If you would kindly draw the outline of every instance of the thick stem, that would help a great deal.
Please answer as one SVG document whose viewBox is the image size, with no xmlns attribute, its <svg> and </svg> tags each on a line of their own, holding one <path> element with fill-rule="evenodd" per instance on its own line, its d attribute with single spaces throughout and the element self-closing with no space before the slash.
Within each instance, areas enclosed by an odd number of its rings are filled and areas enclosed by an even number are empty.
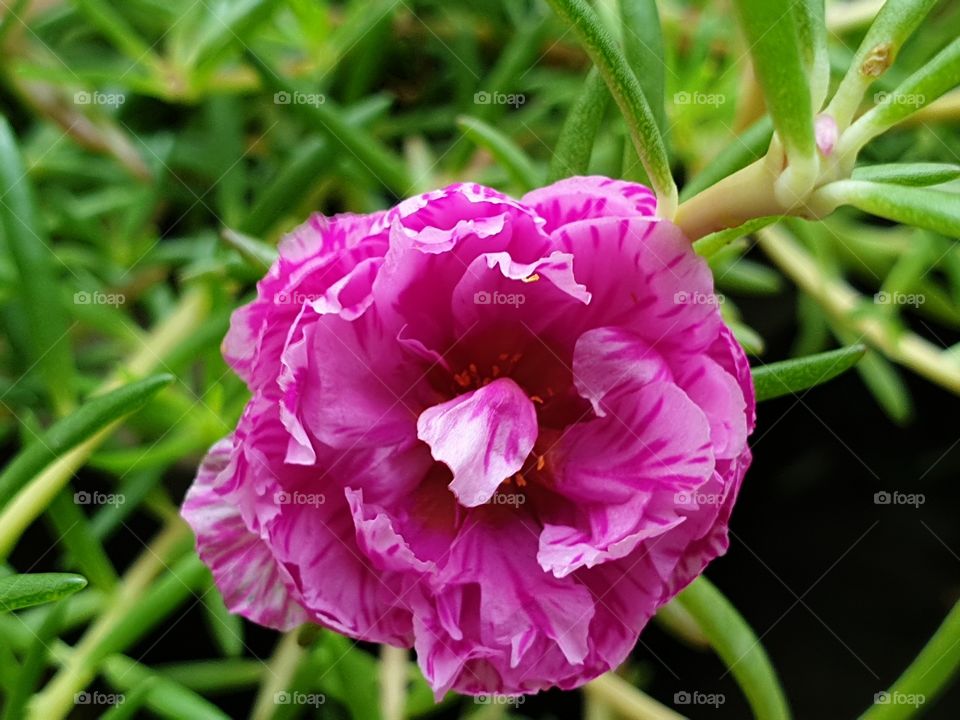
<svg viewBox="0 0 960 720">
<path fill-rule="evenodd" d="M 813 258 L 780 228 L 772 227 L 758 232 L 760 246 L 783 273 L 789 277 L 839 323 L 857 333 L 867 342 L 891 359 L 955 393 L 960 395 L 960 363 L 950 359 L 945 352 L 926 340 L 910 332 L 895 332 L 878 317 L 856 313 L 865 300 L 854 289 L 840 279 L 826 276 L 820 272 Z"/>
<path fill-rule="evenodd" d="M 675 221 L 689 239 L 696 240 L 713 232 L 739 226 L 751 219 L 758 217 L 785 214 L 786 210 L 777 197 L 775 190 L 779 169 L 768 155 L 718 182 L 680 205 Z"/>
<path fill-rule="evenodd" d="M 584 691 L 589 698 L 612 709 L 617 713 L 636 720 L 684 720 L 683 716 L 654 700 L 612 672 L 601 676 L 584 686 Z"/>
<path fill-rule="evenodd" d="M 305 654 L 305 649 L 298 643 L 298 631 L 292 631 L 283 636 L 272 657 L 263 678 L 251 716 L 251 720 L 268 720 L 272 718 L 277 708 L 277 696 L 290 688 L 302 659 Z"/>
<path fill-rule="evenodd" d="M 380 657 L 381 713 L 383 720 L 403 720 L 405 715 L 406 697 L 408 678 L 408 651 L 403 648 L 399 648 L 388 645 L 381 645 Z"/>
</svg>

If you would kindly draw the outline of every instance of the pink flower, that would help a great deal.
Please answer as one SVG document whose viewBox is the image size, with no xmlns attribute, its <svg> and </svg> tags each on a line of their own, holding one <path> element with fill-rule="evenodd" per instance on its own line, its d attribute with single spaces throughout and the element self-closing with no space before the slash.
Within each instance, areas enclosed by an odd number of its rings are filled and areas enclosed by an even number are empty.
<svg viewBox="0 0 960 720">
<path fill-rule="evenodd" d="M 439 696 L 451 688 L 462 693 L 526 693 L 553 686 L 573 688 L 623 662 L 650 617 L 727 548 L 727 519 L 751 455 L 746 440 L 754 425 L 754 399 L 747 360 L 719 315 L 710 271 L 675 225 L 655 218 L 655 197 L 643 186 L 597 177 L 579 177 L 537 190 L 518 201 L 483 186 L 463 183 L 406 200 L 389 211 L 366 215 L 314 216 L 282 242 L 279 259 L 258 286 L 257 300 L 235 312 L 223 353 L 253 394 L 235 432 L 212 447 L 182 508 L 231 611 L 280 630 L 311 621 L 358 639 L 416 648 L 420 667 Z"/>
</svg>

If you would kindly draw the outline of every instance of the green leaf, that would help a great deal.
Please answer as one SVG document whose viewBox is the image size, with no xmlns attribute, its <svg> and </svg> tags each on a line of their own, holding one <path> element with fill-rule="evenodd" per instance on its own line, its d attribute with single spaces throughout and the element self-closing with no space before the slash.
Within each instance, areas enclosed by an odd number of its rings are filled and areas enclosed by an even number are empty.
<svg viewBox="0 0 960 720">
<path fill-rule="evenodd" d="M 811 99 L 811 108 L 814 113 L 818 112 L 823 103 L 828 90 L 830 75 L 829 59 L 827 49 L 827 31 L 824 0 L 800 0 L 793 5 L 800 43 L 801 54 L 806 73 L 809 80 Z"/>
<path fill-rule="evenodd" d="M 841 133 L 847 128 L 869 86 L 890 67 L 904 42 L 913 32 L 938 0 L 887 0 L 865 36 L 826 111 L 834 117 Z"/>
<path fill-rule="evenodd" d="M 242 655 L 244 648 L 244 627 L 241 617 L 230 613 L 226 607 L 220 594 L 215 588 L 211 587 L 205 590 L 202 596 L 202 601 L 206 623 L 211 635 L 223 655 L 230 658 L 236 658 Z"/>
<path fill-rule="evenodd" d="M 841 137 L 837 152 L 845 159 L 852 159 L 867 142 L 931 103 L 945 93 L 960 84 L 960 38 L 957 38 L 891 92 L 877 95 L 880 103 L 856 120 Z"/>
<path fill-rule="evenodd" d="M 38 218 L 30 183 L 12 130 L 6 119 L 0 114 L 0 227 L 19 277 L 18 286 L 22 295 L 22 306 L 29 322 L 32 357 L 26 363 L 27 367 L 38 366 L 54 407 L 62 414 L 70 411 L 74 402 L 75 368 L 70 345 L 69 330 L 64 310 L 60 303 L 61 285 L 57 278 L 55 262 L 60 262 L 50 247 L 43 227 Z"/>
<path fill-rule="evenodd" d="M 546 17 L 538 17 L 538 12 L 530 16 L 524 16 L 515 25 L 516 31 L 505 46 L 500 50 L 497 60 L 484 80 L 480 89 L 472 98 L 473 104 L 472 114 L 483 121 L 492 122 L 507 109 L 507 104 L 502 102 L 488 102 L 493 95 L 514 96 L 523 103 L 526 99 L 518 86 L 521 80 L 539 59 L 541 42 L 549 28 Z M 450 164 L 457 169 L 462 169 L 470 157 L 469 145 L 461 144 L 452 148 L 450 152 Z M 472 69 L 465 68 L 462 60 L 454 63 L 471 75 L 476 76 Z M 486 102 L 478 99 L 486 98 Z"/>
<path fill-rule="evenodd" d="M 35 442 L 22 449 L 7 466 L 0 476 L 0 507 L 16 493 L 22 486 L 54 460 L 81 443 L 112 422 L 139 409 L 152 397 L 174 379 L 169 375 L 157 375 L 127 385 L 89 400 L 72 414 L 54 424 Z"/>
<path fill-rule="evenodd" d="M 668 127 L 666 117 L 664 91 L 666 66 L 661 22 L 655 0 L 618 0 L 621 24 L 622 42 L 626 59 L 636 75 L 663 138 L 667 137 Z"/>
<path fill-rule="evenodd" d="M 20 574 L 0 578 L 0 613 L 10 612 L 23 608 L 54 602 L 77 592 L 87 586 L 87 580 L 82 576 L 69 573 L 37 573 L 33 574 Z"/>
<path fill-rule="evenodd" d="M 476 118 L 462 116 L 457 119 L 457 125 L 471 141 L 487 150 L 508 173 L 515 183 L 525 192 L 539 186 L 542 182 L 541 175 L 527 156 L 511 139 L 489 124 Z"/>
<path fill-rule="evenodd" d="M 226 244 L 236 250 L 246 263 L 260 275 L 265 274 L 278 257 L 278 252 L 276 248 L 247 235 L 226 228 L 222 231 L 221 236 Z"/>
<path fill-rule="evenodd" d="M 783 278 L 777 271 L 764 264 L 739 256 L 727 261 L 717 263 L 714 272 L 716 285 L 726 293 L 730 292 L 740 295 L 756 295 L 761 296 L 777 294 L 783 287 Z"/>
<path fill-rule="evenodd" d="M 898 425 L 904 425 L 911 420 L 914 411 L 912 399 L 906 384 L 898 367 L 876 351 L 869 351 L 857 365 L 857 372 L 869 391 L 885 414 Z M 842 333 L 838 331 L 837 335 L 842 335 L 844 339 L 852 339 L 852 333 Z"/>
<path fill-rule="evenodd" d="M 23 717 L 23 709 L 42 677 L 49 659 L 50 646 L 62 628 L 65 609 L 65 603 L 59 603 L 39 609 L 43 614 L 39 628 L 35 631 L 31 630 L 31 641 L 26 651 L 21 669 L 18 673 L 13 690 L 7 697 L 2 716 L 3 720 L 17 720 Z"/>
<path fill-rule="evenodd" d="M 692 244 L 695 252 L 705 258 L 710 258 L 725 247 L 742 237 L 749 235 L 780 220 L 782 216 L 764 216 L 762 217 L 754 218 L 736 227 L 722 230 L 709 234 L 697 240 Z"/>
<path fill-rule="evenodd" d="M 149 60 L 158 68 L 159 62 L 151 46 L 139 36 L 137 32 L 117 10 L 104 0 L 77 0 L 75 4 L 79 11 L 119 49 L 130 59 L 137 63 Z"/>
<path fill-rule="evenodd" d="M 157 682 L 157 677 L 143 677 L 141 682 L 134 687 L 130 691 L 123 694 L 123 702 L 113 706 L 103 713 L 100 720 L 132 720 L 136 718 L 146 703 Z"/>
<path fill-rule="evenodd" d="M 588 74 L 583 88 L 569 112 L 560 133 L 550 165 L 547 182 L 552 183 L 566 177 L 587 174 L 594 144 L 606 109 L 609 103 L 610 95 L 604 80 L 596 68 L 592 68 Z"/>
<path fill-rule="evenodd" d="M 810 88 L 803 62 L 803 50 L 800 46 L 796 15 L 786 4 L 764 0 L 734 0 L 738 18 L 750 49 L 754 70 L 778 135 L 783 143 L 790 163 L 786 172 L 794 172 L 799 178 L 808 175 L 811 186 L 814 178 L 809 166 L 816 158 L 812 105 Z"/>
<path fill-rule="evenodd" d="M 277 73 L 256 54 L 248 50 L 245 55 L 257 71 L 266 88 L 272 93 L 276 102 L 282 102 L 290 111 L 299 113 L 309 125 L 323 132 L 336 150 L 345 149 L 348 157 L 352 156 L 370 179 L 403 197 L 409 192 L 413 184 L 405 165 L 397 155 L 369 133 L 350 123 L 343 109 L 335 105 L 331 99 L 324 96 L 322 103 L 318 96 L 309 102 L 298 101 L 304 97 L 317 95 L 302 90 Z"/>
<path fill-rule="evenodd" d="M 315 186 L 318 179 L 333 161 L 337 148 L 325 137 L 313 137 L 305 140 L 289 158 L 284 158 L 277 173 L 255 196 L 254 202 L 240 228 L 243 233 L 261 238 L 286 213 L 291 212 Z M 390 97 L 381 95 L 372 97 L 345 110 L 343 114 L 343 121 L 352 127 L 363 128 L 385 113 L 391 103 Z"/>
<path fill-rule="evenodd" d="M 925 707 L 930 705 L 949 685 L 960 669 L 960 602 L 957 602 L 916 658 L 884 695 L 884 703 L 874 705 L 861 716 L 861 720 L 897 720 L 912 717 L 916 714 L 916 705 L 908 700 L 919 698 Z"/>
<path fill-rule="evenodd" d="M 877 165 L 859 166 L 853 170 L 852 179 L 856 180 L 912 186 L 926 186 L 942 184 L 960 177 L 960 165 L 945 163 L 895 163 Z"/>
<path fill-rule="evenodd" d="M 656 119 L 644 94 L 643 89 L 623 53 L 604 28 L 595 11 L 583 0 L 548 0 L 556 13 L 569 24 L 606 82 L 614 99 L 623 114 L 634 145 L 658 198 L 658 215 L 672 220 L 677 206 L 677 189 L 672 176 L 664 142 L 657 125 Z"/>
<path fill-rule="evenodd" d="M 757 402 L 793 393 L 823 384 L 854 366 L 864 355 L 866 348 L 862 345 L 851 346 L 811 356 L 783 361 L 752 368 L 753 377 Z"/>
<path fill-rule="evenodd" d="M 769 116 L 764 116 L 731 142 L 727 143 L 722 151 L 711 161 L 709 165 L 684 186 L 679 197 L 684 201 L 762 157 L 769 146 L 773 131 L 773 126 Z"/>
<path fill-rule="evenodd" d="M 278 7 L 284 4 L 281 0 L 218 0 L 214 2 L 204 2 L 203 6 L 207 14 L 204 31 L 193 48 L 193 61 L 199 69 L 208 69 L 219 61 L 227 50 L 236 44 L 244 44 L 244 38 L 250 31 L 266 21 Z"/>
<path fill-rule="evenodd" d="M 93 586 L 108 591 L 114 589 L 118 578 L 109 556 L 104 547 L 93 533 L 89 520 L 78 505 L 83 500 L 83 493 L 72 494 L 69 489 L 60 493 L 48 507 L 47 512 L 60 543 L 69 552 L 68 567 L 77 569 L 87 577 Z M 126 499 L 121 495 L 112 496 L 119 503 Z"/>
<path fill-rule="evenodd" d="M 756 720 L 789 720 L 790 712 L 776 673 L 760 641 L 741 615 L 723 594 L 702 575 L 677 596 L 676 601 L 694 617 L 713 648 L 733 675 L 746 696 Z"/>
<path fill-rule="evenodd" d="M 893 186 L 887 183 L 876 183 L 858 180 L 848 180 L 827 184 L 814 194 L 811 205 L 824 204 L 823 211 L 830 211 L 840 205 L 850 205 L 868 213 L 907 225 L 923 228 L 954 238 L 960 237 L 960 192 L 921 187 Z"/>
<path fill-rule="evenodd" d="M 152 685 L 143 703 L 157 716 L 174 720 L 228 720 L 230 716 L 226 714 L 215 705 L 198 694 L 169 679 L 156 674 L 146 667 L 123 655 L 112 655 L 103 662 L 103 674 L 109 683 L 125 694 L 136 692 L 139 687 L 148 682 Z"/>
</svg>

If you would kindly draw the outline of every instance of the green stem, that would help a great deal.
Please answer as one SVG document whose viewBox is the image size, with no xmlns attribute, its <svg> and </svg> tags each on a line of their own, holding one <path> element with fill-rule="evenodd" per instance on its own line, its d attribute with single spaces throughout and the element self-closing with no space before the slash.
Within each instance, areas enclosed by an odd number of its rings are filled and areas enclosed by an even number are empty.
<svg viewBox="0 0 960 720">
<path fill-rule="evenodd" d="M 913 698 L 926 705 L 945 689 L 951 679 L 960 669 L 960 601 L 949 612 L 946 618 L 912 663 L 887 691 L 888 703 L 874 705 L 861 716 L 861 720 L 899 720 L 917 714 L 916 706 L 904 701 Z"/>
<path fill-rule="evenodd" d="M 27 720 L 58 720 L 66 716 L 72 708 L 74 695 L 89 683 L 97 672 L 98 660 L 103 656 L 103 648 L 112 642 L 114 633 L 141 604 L 156 577 L 167 568 L 168 563 L 187 550 L 191 537 L 189 528 L 179 519 L 164 529 L 124 576 L 122 582 L 99 618 L 87 631 L 66 660 L 62 668 L 41 693 L 34 696 L 28 708 Z"/>
<path fill-rule="evenodd" d="M 762 645 L 750 627 L 734 607 L 718 589 L 704 577 L 700 576 L 677 597 L 677 601 L 695 618 L 716 652 L 736 679 L 745 694 L 757 720 L 789 720 L 790 712 L 777 676 Z"/>
<path fill-rule="evenodd" d="M 637 720 L 685 720 L 683 716 L 656 701 L 612 672 L 601 676 L 584 686 L 583 690 L 589 699 L 610 708 L 619 714 Z"/>
<path fill-rule="evenodd" d="M 299 633 L 295 630 L 283 636 L 278 644 L 267 670 L 262 677 L 262 682 L 251 715 L 251 720 L 268 720 L 272 718 L 277 706 L 276 698 L 277 694 L 286 691 L 291 687 L 298 668 L 305 655 L 305 650 L 300 644 L 298 640 Z"/>
<path fill-rule="evenodd" d="M 380 655 L 381 712 L 383 720 L 403 720 L 405 714 L 406 700 L 406 692 L 408 680 L 408 651 L 403 648 L 399 648 L 389 645 L 382 645 Z"/>
<path fill-rule="evenodd" d="M 556 13 L 570 25 L 604 79 L 624 117 L 635 147 L 658 198 L 657 212 L 660 217 L 672 220 L 676 212 L 678 201 L 677 189 L 671 173 L 665 146 L 654 116 L 636 76 L 631 69 L 623 53 L 602 25 L 594 10 L 583 0 L 548 0 Z"/>
<path fill-rule="evenodd" d="M 778 226 L 758 231 L 759 245 L 778 268 L 819 304 L 827 314 L 844 327 L 849 329 L 889 358 L 907 367 L 956 394 L 960 395 L 960 364 L 930 342 L 910 332 L 895 332 L 877 316 L 857 313 L 866 300 L 842 279 L 826 276 L 820 272 L 813 257 Z"/>
<path fill-rule="evenodd" d="M 674 221 L 692 241 L 721 230 L 738 227 L 748 221 L 760 217 L 782 215 L 788 211 L 778 200 L 775 189 L 779 165 L 768 155 L 719 181 L 681 204 Z"/>
<path fill-rule="evenodd" d="M 84 464 L 95 449 L 115 431 L 123 420 L 118 420 L 111 423 L 69 452 L 63 455 L 17 493 L 0 515 L 0 558 L 6 557 L 15 545 L 26 528 L 41 514 Z M 205 288 L 195 288 L 184 295 L 175 311 L 144 340 L 141 349 L 130 358 L 121 369 L 99 389 L 105 391 L 118 387 L 131 377 L 142 377 L 153 371 L 171 351 L 197 331 L 208 313 L 210 298 Z"/>
</svg>

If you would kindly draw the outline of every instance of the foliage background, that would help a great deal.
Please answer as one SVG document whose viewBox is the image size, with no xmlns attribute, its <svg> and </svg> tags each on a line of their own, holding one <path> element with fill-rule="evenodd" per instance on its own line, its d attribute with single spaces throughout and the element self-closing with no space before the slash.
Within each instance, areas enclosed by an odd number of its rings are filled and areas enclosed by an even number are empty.
<svg viewBox="0 0 960 720">
<path fill-rule="evenodd" d="M 35 632 L 73 644 L 90 618 L 107 606 L 117 579 L 170 520 L 205 449 L 231 428 L 247 397 L 240 381 L 227 371 L 218 350 L 231 310 L 247 298 L 262 270 L 260 252 L 314 210 L 364 212 L 388 206 L 401 197 L 465 178 L 515 192 L 545 176 L 566 112 L 582 91 L 589 62 L 568 29 L 542 3 L 479 0 L 466 4 L 404 0 L 234 0 L 1 0 L 0 108 L 17 140 L 24 169 L 0 193 L 0 212 L 10 216 L 0 240 L 0 451 L 9 457 L 108 378 L 131 376 L 144 365 L 177 378 L 97 448 L 54 503 L 20 536 L 4 570 L 23 572 L 79 570 L 92 581 L 43 632 L 46 608 L 20 614 Z M 775 663 L 798 718 L 852 717 L 903 670 L 960 595 L 958 398 L 870 352 L 857 375 L 763 405 L 754 442 L 756 460 L 733 518 L 732 549 L 707 572 L 755 628 Z M 186 551 L 169 564 L 188 581 L 172 588 L 170 606 L 115 649 L 164 681 L 150 690 L 154 715 L 183 687 L 239 718 L 256 702 L 258 684 L 279 640 L 275 634 L 224 616 L 208 578 Z M 672 166 L 679 184 L 695 176 L 759 114 L 746 49 L 725 2 L 663 2 L 666 113 Z M 905 256 L 922 268 L 899 286 L 931 299 L 895 321 L 946 348 L 960 341 L 960 252 L 951 240 L 844 211 L 822 224 L 795 224 L 822 272 L 844 275 L 869 298 Z M 763 362 L 825 349 L 850 332 L 796 292 L 749 238 L 714 263 L 728 311 Z M 676 692 L 724 693 L 722 707 L 679 707 L 689 717 L 742 718 L 749 713 L 734 682 L 714 655 L 687 647 L 654 625 L 644 635 L 624 676 L 669 706 Z M 326 636 L 317 642 L 312 688 L 329 696 L 318 716 L 374 718 L 377 688 L 371 649 Z M 960 161 L 956 115 L 921 119 L 867 147 L 869 161 Z M 907 45 L 878 89 L 891 88 L 960 31 L 960 4 L 942 3 Z M 611 106 L 591 158 L 590 171 L 618 177 L 624 168 L 625 129 Z M 835 14 L 829 49 L 836 72 L 845 68 L 866 26 L 853 12 L 872 4 L 859 2 Z M 523 703 L 515 716 L 570 717 L 582 704 L 581 694 L 551 692 Z M 452 698 L 437 717 L 492 716 L 504 710 Z M 124 505 L 78 506 L 71 499 L 77 491 L 124 494 Z M 924 494 L 921 507 L 875 505 L 879 490 Z M 952 719 L 960 710 L 960 691 L 952 689 L 927 715 Z M 21 620 L 9 615 L 0 629 L 13 647 Z M 18 235 L 36 249 L 26 266 L 17 259 Z M 490 126 L 514 143 L 504 150 L 484 132 Z M 108 669 L 89 687 L 115 692 Z M 98 717 L 106 708 L 76 706 L 73 717 Z M 173 328 L 174 346 L 157 342 L 157 327 Z M 429 707 L 421 682 L 412 691 L 425 712 Z M 50 678 L 41 661 L 30 685 Z M 269 708 L 278 715 L 309 708 Z"/>
</svg>

